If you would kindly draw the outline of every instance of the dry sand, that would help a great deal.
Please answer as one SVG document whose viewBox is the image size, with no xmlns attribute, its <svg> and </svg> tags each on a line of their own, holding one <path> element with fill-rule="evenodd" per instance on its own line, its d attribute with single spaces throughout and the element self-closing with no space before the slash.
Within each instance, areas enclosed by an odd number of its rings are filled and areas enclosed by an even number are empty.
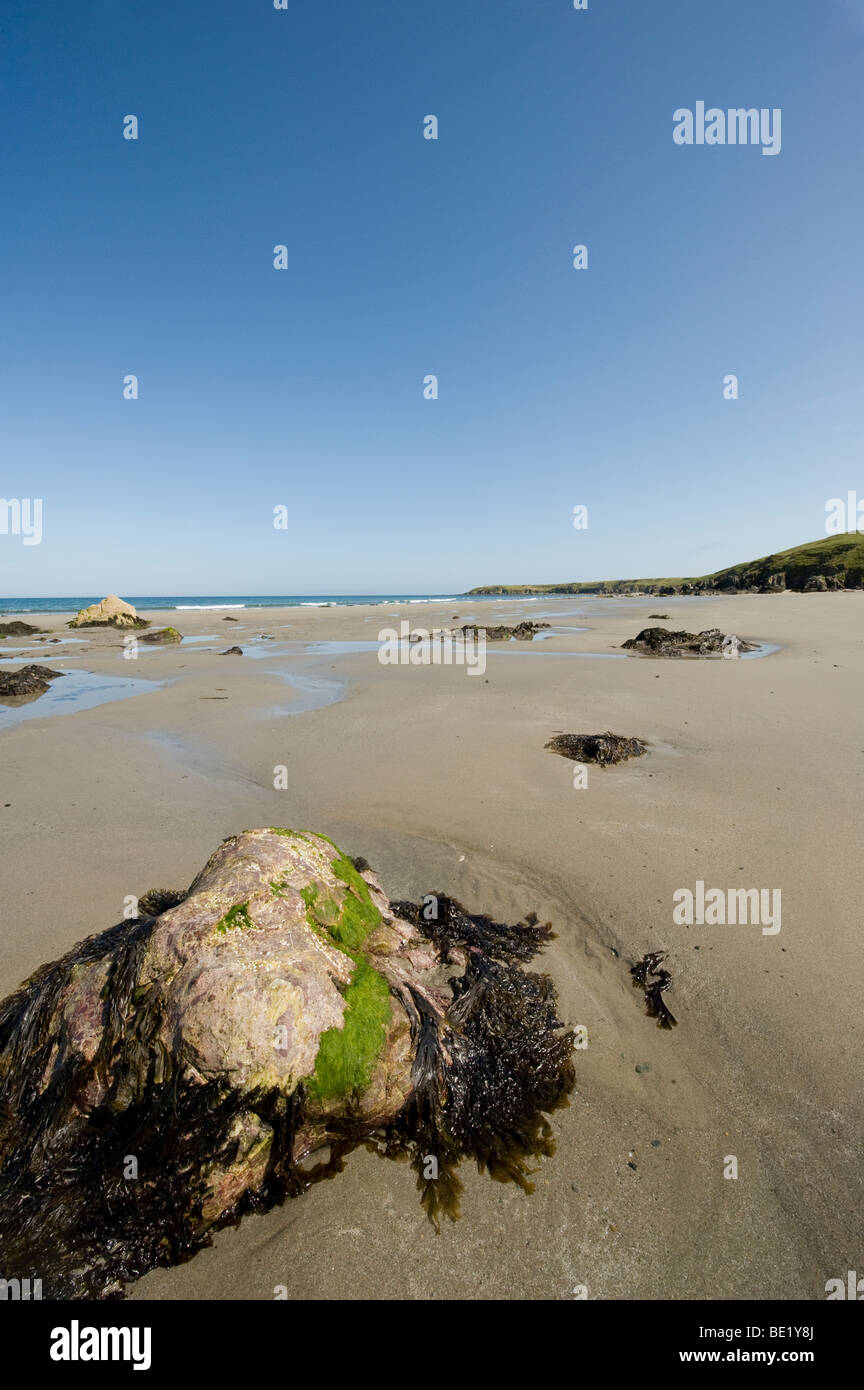
<svg viewBox="0 0 864 1390">
<path fill-rule="evenodd" d="M 96 632 L 81 645 L 5 642 L 1 654 L 55 666 L 165 682 L 133 698 L 5 727 L 0 705 L 0 809 L 4 876 L 0 995 L 84 936 L 120 920 L 126 895 L 187 884 L 225 835 L 270 823 L 319 830 L 371 863 L 394 898 L 440 891 L 513 922 L 533 909 L 558 932 L 539 965 L 555 977 L 565 1021 L 589 1029 L 571 1107 L 554 1115 L 558 1153 L 539 1165 L 533 1197 L 466 1170 L 462 1220 L 436 1234 L 421 1211 L 410 1168 L 358 1151 L 343 1174 L 265 1216 L 248 1218 L 183 1267 L 152 1272 L 130 1290 L 132 1298 L 272 1299 L 278 1285 L 292 1298 L 569 1298 L 584 1284 L 591 1299 L 823 1299 L 825 1281 L 862 1266 L 860 873 L 864 743 L 861 715 L 864 594 L 841 593 L 699 600 L 484 602 L 240 611 L 234 624 L 211 612 L 147 614 L 214 643 L 148 650 L 125 662 L 118 633 Z M 392 613 L 423 626 L 510 613 L 587 629 L 499 652 L 491 643 L 485 677 L 454 667 L 383 667 L 373 653 L 276 648 L 261 659 L 217 655 L 266 633 L 292 642 L 374 640 Z M 783 645 L 767 658 L 732 661 L 601 660 L 552 653 L 613 653 L 657 611 L 671 615 L 667 627 L 715 627 Z M 769 937 L 757 926 L 673 926 L 672 893 L 701 879 L 709 886 L 781 888 L 782 931 Z M 552 734 L 608 730 L 649 739 L 649 755 L 611 770 L 590 769 L 588 789 L 573 789 L 573 765 L 543 748 Z M 627 962 L 659 947 L 669 949 L 677 1030 L 657 1030 L 630 984 Z M 305 710 L 316 689 L 339 702 Z M 288 789 L 273 790 L 276 766 L 288 767 Z M 738 1180 L 723 1178 L 727 1155 L 738 1157 Z M 65 635 L 60 614 L 37 620 Z"/>
</svg>

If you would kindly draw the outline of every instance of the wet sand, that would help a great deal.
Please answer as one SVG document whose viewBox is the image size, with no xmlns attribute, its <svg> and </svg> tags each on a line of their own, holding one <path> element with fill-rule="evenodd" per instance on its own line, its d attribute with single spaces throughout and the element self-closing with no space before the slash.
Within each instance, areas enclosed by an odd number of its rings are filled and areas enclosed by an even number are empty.
<svg viewBox="0 0 864 1390">
<path fill-rule="evenodd" d="M 553 1117 L 559 1152 L 538 1167 L 533 1197 L 466 1169 L 462 1221 L 435 1234 L 420 1207 L 410 1168 L 358 1151 L 343 1174 L 265 1216 L 248 1218 L 183 1267 L 151 1272 L 129 1291 L 133 1298 L 271 1299 L 279 1285 L 293 1298 L 569 1298 L 584 1284 L 591 1299 L 823 1299 L 825 1281 L 860 1267 L 862 1216 L 860 837 L 864 768 L 860 691 L 864 669 L 864 594 L 837 593 L 697 600 L 484 602 L 237 611 L 147 613 L 205 641 L 148 650 L 126 662 L 118 632 L 84 633 L 84 643 L 0 642 L 0 658 L 155 683 L 143 693 L 67 713 L 37 714 L 6 727 L 0 705 L 0 819 L 4 874 L 0 994 L 80 939 L 121 919 L 125 896 L 187 884 L 225 835 L 268 823 L 319 830 L 371 863 L 393 898 L 440 891 L 513 922 L 533 909 L 558 932 L 538 967 L 554 975 L 565 1021 L 588 1029 L 571 1106 Z M 448 624 L 453 614 L 493 622 L 542 617 L 557 629 L 547 641 L 489 648 L 485 676 L 447 667 L 381 666 L 374 650 L 308 649 L 310 643 L 372 643 L 383 626 Z M 668 627 L 719 628 L 781 647 L 765 659 L 730 661 L 607 660 L 656 613 L 669 613 Z M 700 880 L 709 886 L 782 889 L 782 927 L 673 925 L 672 893 Z M 587 789 L 573 789 L 573 765 L 543 748 L 552 735 L 608 730 L 647 739 L 649 755 L 612 769 L 590 769 Z M 658 1031 L 629 983 L 628 961 L 659 947 L 668 949 L 678 1029 Z M 22 616 L 64 636 L 63 618 Z M 738 1158 L 738 1180 L 723 1178 L 728 1155 Z M 274 790 L 276 767 L 288 768 L 288 789 Z M 261 656 L 219 656 L 234 643 Z"/>
</svg>

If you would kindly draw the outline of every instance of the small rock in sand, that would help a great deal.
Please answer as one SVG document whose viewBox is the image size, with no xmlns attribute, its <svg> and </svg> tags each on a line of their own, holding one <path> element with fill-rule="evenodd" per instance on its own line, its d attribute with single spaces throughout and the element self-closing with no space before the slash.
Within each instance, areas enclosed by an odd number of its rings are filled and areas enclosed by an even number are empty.
<svg viewBox="0 0 864 1390">
<path fill-rule="evenodd" d="M 641 739 L 607 732 L 596 735 L 585 735 L 565 734 L 556 736 L 546 744 L 545 748 L 578 762 L 588 762 L 605 766 L 643 755 L 647 750 L 647 746 Z"/>
</svg>

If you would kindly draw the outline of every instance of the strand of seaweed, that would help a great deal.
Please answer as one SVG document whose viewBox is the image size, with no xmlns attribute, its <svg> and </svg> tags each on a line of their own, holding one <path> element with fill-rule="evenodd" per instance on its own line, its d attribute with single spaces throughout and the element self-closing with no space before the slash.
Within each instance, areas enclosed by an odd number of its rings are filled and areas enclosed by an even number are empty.
<svg viewBox="0 0 864 1390">
<path fill-rule="evenodd" d="M 551 926 L 538 927 L 536 914 L 514 927 L 466 912 L 457 901 L 436 894 L 438 916 L 427 922 L 420 906 L 404 902 L 391 903 L 391 910 L 413 923 L 433 943 L 445 965 L 454 946 L 468 946 L 468 960 L 463 974 L 450 980 L 454 1000 L 442 1021 L 422 1012 L 415 1059 L 413 1096 L 400 1118 L 399 1132 L 391 1137 L 391 1150 L 402 1142 L 410 1154 L 424 1207 L 437 1229 L 440 1212 L 457 1219 L 462 1185 L 455 1171 L 461 1158 L 470 1157 L 496 1181 L 514 1181 L 528 1193 L 534 1190 L 529 1178 L 531 1159 L 554 1154 L 555 1146 L 546 1114 L 565 1104 L 575 1083 L 572 1031 L 563 1029 L 551 978 L 521 970 L 519 962 L 530 960 L 552 936 Z M 430 1154 L 438 1159 L 439 1177 L 424 1178 L 424 1161 Z"/>
<path fill-rule="evenodd" d="M 647 954 L 630 968 L 633 986 L 643 990 L 647 1016 L 657 1019 L 657 1026 L 669 1030 L 678 1024 L 663 998 L 663 994 L 671 987 L 673 980 L 671 973 L 666 969 L 661 967 L 661 962 L 666 959 L 668 953 L 664 951 L 658 951 Z M 649 980 L 648 976 L 654 976 L 654 980 Z"/>
</svg>

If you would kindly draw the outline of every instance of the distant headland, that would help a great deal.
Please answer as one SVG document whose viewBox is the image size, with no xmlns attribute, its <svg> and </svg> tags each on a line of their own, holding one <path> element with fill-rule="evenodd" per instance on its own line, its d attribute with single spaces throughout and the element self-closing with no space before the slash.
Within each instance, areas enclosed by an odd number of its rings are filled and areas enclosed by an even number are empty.
<svg viewBox="0 0 864 1390">
<path fill-rule="evenodd" d="M 824 538 L 752 561 L 741 563 L 702 577 L 610 580 L 531 585 L 492 585 L 476 587 L 468 591 L 471 596 L 576 594 L 619 595 L 633 594 L 661 596 L 742 592 L 767 593 L 790 591 L 808 592 L 864 588 L 864 535 L 856 531 Z"/>
</svg>

